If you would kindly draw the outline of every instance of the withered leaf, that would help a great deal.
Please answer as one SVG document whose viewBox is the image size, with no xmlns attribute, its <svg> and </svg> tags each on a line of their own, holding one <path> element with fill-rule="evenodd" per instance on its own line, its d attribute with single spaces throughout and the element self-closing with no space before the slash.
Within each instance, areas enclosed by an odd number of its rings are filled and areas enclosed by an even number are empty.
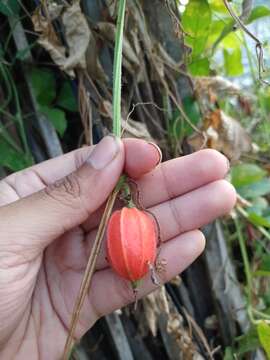
<svg viewBox="0 0 270 360">
<path fill-rule="evenodd" d="M 205 93 L 206 92 L 210 89 L 218 95 L 224 95 L 224 93 L 232 95 L 239 95 L 241 91 L 241 89 L 236 85 L 230 81 L 220 76 L 214 76 L 212 77 L 198 77 L 194 78 L 194 87 L 195 91 L 201 94 Z"/>
<path fill-rule="evenodd" d="M 203 129 L 206 139 L 204 138 L 202 134 L 196 133 L 191 136 L 188 140 L 189 144 L 196 150 L 200 149 L 205 145 L 210 148 L 223 152 L 231 161 L 235 161 L 239 159 L 243 153 L 251 152 L 253 148 L 251 140 L 249 135 L 245 129 L 241 125 L 238 121 L 227 115 L 222 111 L 218 109 L 210 113 L 204 120 Z"/>
<path fill-rule="evenodd" d="M 95 80 L 98 80 L 104 83 L 108 83 L 108 77 L 104 71 L 104 70 L 99 60 L 99 56 L 98 49 L 95 38 L 91 30 L 90 35 L 89 45 L 86 52 L 86 63 L 87 71 L 90 77 Z"/>
<path fill-rule="evenodd" d="M 144 310 L 144 314 L 146 319 L 146 324 L 149 328 L 153 336 L 157 336 L 158 326 L 158 318 L 160 314 L 161 313 L 165 314 L 169 317 L 170 311 L 168 301 L 167 299 L 165 287 L 161 287 L 161 288 L 151 294 L 150 294 L 142 300 Z M 142 330 L 143 323 L 142 325 L 141 323 L 141 331 L 146 333 L 147 331 L 146 329 Z"/>
<path fill-rule="evenodd" d="M 220 98 L 224 99 L 224 96 L 228 96 L 231 98 L 233 95 L 237 99 L 240 106 L 244 105 L 249 107 L 249 115 L 251 110 L 250 108 L 252 97 L 249 93 L 245 92 L 243 96 L 241 88 L 227 79 L 220 76 L 214 76 L 212 77 L 197 77 L 193 79 L 194 87 L 194 91 L 197 99 L 200 104 L 201 111 L 205 114 L 212 109 L 213 104 L 215 104 Z"/>
<path fill-rule="evenodd" d="M 86 20 L 81 10 L 79 1 L 75 1 L 72 5 L 61 8 L 53 9 L 51 8 L 52 4 L 49 4 L 47 13 L 42 11 L 41 6 L 37 9 L 32 17 L 32 21 L 36 32 L 40 33 L 38 41 L 40 45 L 44 47 L 50 54 L 54 62 L 64 71 L 68 74 L 73 77 L 75 76 L 74 69 L 78 68 L 85 69 L 86 65 L 85 55 L 87 50 L 90 38 L 90 31 Z M 67 46 L 66 48 L 61 42 L 55 32 L 52 22 L 56 15 L 60 18 L 63 25 L 63 33 Z"/>
</svg>

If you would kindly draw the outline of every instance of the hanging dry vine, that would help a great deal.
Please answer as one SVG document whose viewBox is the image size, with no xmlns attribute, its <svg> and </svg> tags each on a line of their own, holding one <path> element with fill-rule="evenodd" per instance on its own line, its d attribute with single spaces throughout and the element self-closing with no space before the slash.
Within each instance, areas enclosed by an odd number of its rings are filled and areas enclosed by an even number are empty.
<svg viewBox="0 0 270 360">
<path fill-rule="evenodd" d="M 234 11 L 232 7 L 227 0 L 223 0 L 224 4 L 226 7 L 228 11 L 231 16 L 235 21 L 240 28 L 255 42 L 256 46 L 256 53 L 258 61 L 258 65 L 259 79 L 261 82 L 269 86 L 270 82 L 269 82 L 264 79 L 263 78 L 263 74 L 266 70 L 265 71 L 264 60 L 264 54 L 263 45 L 259 39 L 248 29 L 240 18 Z"/>
</svg>

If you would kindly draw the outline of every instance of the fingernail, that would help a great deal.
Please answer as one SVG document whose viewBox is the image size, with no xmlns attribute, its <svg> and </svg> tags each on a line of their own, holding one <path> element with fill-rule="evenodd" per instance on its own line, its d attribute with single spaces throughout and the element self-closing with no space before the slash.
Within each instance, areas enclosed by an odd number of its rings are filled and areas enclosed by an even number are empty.
<svg viewBox="0 0 270 360">
<path fill-rule="evenodd" d="M 162 152 L 158 145 L 152 142 L 148 142 L 148 144 L 154 147 L 156 151 L 158 156 L 158 160 L 156 166 L 160 164 L 162 161 Z"/>
<path fill-rule="evenodd" d="M 106 167 L 115 158 L 118 153 L 120 149 L 120 140 L 117 138 L 113 136 L 106 136 L 96 145 L 94 149 L 91 153 L 89 157 L 86 161 L 90 165 L 97 170 L 100 170 Z"/>
</svg>

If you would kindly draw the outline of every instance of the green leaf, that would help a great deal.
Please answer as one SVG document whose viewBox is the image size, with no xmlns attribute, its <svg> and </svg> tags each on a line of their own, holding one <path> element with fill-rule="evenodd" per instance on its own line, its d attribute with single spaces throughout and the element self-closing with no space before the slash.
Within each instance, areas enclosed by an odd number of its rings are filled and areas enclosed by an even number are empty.
<svg viewBox="0 0 270 360">
<path fill-rule="evenodd" d="M 270 228 L 270 221 L 266 218 L 261 215 L 258 214 L 254 212 L 250 212 L 248 216 L 249 221 L 255 225 L 258 226 L 262 226 Z"/>
<path fill-rule="evenodd" d="M 270 276 L 270 255 L 266 254 L 262 256 L 262 261 L 258 270 L 256 272 L 255 270 L 254 276 Z"/>
<path fill-rule="evenodd" d="M 248 185 L 258 181 L 262 179 L 266 176 L 267 172 L 260 167 L 254 164 L 246 163 L 247 164 L 243 164 L 232 167 L 231 172 L 231 177 L 232 184 L 236 187 L 242 186 L 244 185 Z"/>
<path fill-rule="evenodd" d="M 0 13 L 8 17 L 18 15 L 20 9 L 20 5 L 18 0 L 1 0 L 0 5 Z"/>
<path fill-rule="evenodd" d="M 254 272 L 253 275 L 259 277 L 270 277 L 270 272 L 261 270 L 258 270 Z"/>
<path fill-rule="evenodd" d="M 13 15 L 13 13 L 9 6 L 1 2 L 0 3 L 0 13 L 1 13 L 6 16 L 8 17 Z"/>
<path fill-rule="evenodd" d="M 220 38 L 219 42 L 220 41 L 227 35 L 226 33 L 222 38 L 222 39 L 220 37 L 222 33 L 226 27 L 226 26 L 223 19 L 221 20 L 213 20 L 210 25 L 210 29 L 208 38 L 207 45 L 209 47 L 211 46 Z M 226 20 L 226 22 L 227 24 L 227 21 L 231 21 L 230 20 Z"/>
<path fill-rule="evenodd" d="M 169 129 L 170 135 L 176 139 L 180 139 L 193 133 L 193 129 L 191 125 L 181 116 L 180 112 L 177 108 L 173 113 L 173 115 L 171 119 L 170 120 L 170 127 Z M 192 124 L 197 125 L 200 119 L 200 113 L 198 105 L 196 100 L 191 96 L 187 96 L 183 98 L 183 108 L 190 121 Z"/>
<path fill-rule="evenodd" d="M 221 0 L 209 0 L 209 3 L 211 7 L 211 9 L 215 11 L 223 14 L 227 14 L 228 10 L 226 8 L 226 6 L 225 6 L 223 1 Z"/>
<path fill-rule="evenodd" d="M 243 72 L 242 55 L 241 48 L 237 48 L 233 50 L 229 50 L 225 49 L 223 50 L 224 62 L 225 72 L 227 76 L 239 76 L 244 73 Z"/>
<path fill-rule="evenodd" d="M 183 27 L 188 35 L 185 38 L 186 43 L 192 47 L 192 58 L 199 56 L 204 50 L 207 40 L 209 32 L 211 20 L 211 10 L 207 0 L 190 0 L 183 15 L 182 19 L 182 23 Z"/>
<path fill-rule="evenodd" d="M 4 139 L 0 138 L 0 164 L 3 166 L 8 168 L 13 171 L 18 171 L 30 166 L 33 164 L 33 159 L 21 151 L 18 151 L 14 149 L 11 145 L 4 140 Z"/>
<path fill-rule="evenodd" d="M 188 65 L 188 69 L 192 76 L 205 76 L 209 75 L 210 69 L 210 64 L 208 59 L 206 58 L 202 58 L 193 61 L 189 64 Z"/>
<path fill-rule="evenodd" d="M 247 22 L 248 24 L 258 19 L 263 17 L 270 16 L 270 8 L 266 6 L 260 5 L 262 6 L 258 6 L 254 8 L 253 8 L 249 18 Z"/>
<path fill-rule="evenodd" d="M 69 81 L 65 81 L 62 86 L 56 102 L 57 106 L 64 108 L 66 110 L 73 112 L 77 112 L 78 110 L 78 106 L 76 96 L 73 92 L 72 89 L 71 85 Z"/>
<path fill-rule="evenodd" d="M 252 327 L 246 334 L 242 336 L 237 339 L 238 344 L 237 353 L 239 355 L 252 351 L 256 349 L 260 346 L 259 337 L 258 339 L 257 329 L 254 327 Z"/>
<path fill-rule="evenodd" d="M 221 24 L 220 24 L 216 24 L 216 28 L 217 27 L 221 27 L 221 29 L 220 29 L 219 33 L 215 34 L 216 36 L 215 42 L 213 44 L 213 50 L 214 52 L 216 48 L 231 32 L 233 30 L 234 22 L 232 19 L 227 19 L 225 20 L 219 20 L 221 23 Z M 212 31 L 211 30 L 211 39 L 213 35 Z M 224 26 L 224 21 L 225 21 L 225 26 Z M 222 24 L 223 25 L 222 28 L 221 25 Z"/>
<path fill-rule="evenodd" d="M 270 193 L 270 179 L 266 178 L 268 179 L 262 179 L 262 180 L 252 184 L 244 186 L 242 186 L 237 189 L 239 194 L 245 198 L 250 199 L 265 195 Z"/>
<path fill-rule="evenodd" d="M 270 112 L 270 91 L 269 89 L 265 89 L 265 91 L 261 91 L 258 96 L 259 98 L 260 103 L 263 108 L 266 110 L 264 111 Z"/>
<path fill-rule="evenodd" d="M 269 309 L 270 303 L 270 290 L 267 291 L 262 295 L 264 303 L 267 307 L 267 310 L 264 312 L 268 314 L 270 313 L 270 307 Z"/>
<path fill-rule="evenodd" d="M 267 358 L 270 359 L 270 326 L 264 322 L 260 322 L 257 327 L 258 336 L 261 344 L 267 355 Z"/>
<path fill-rule="evenodd" d="M 233 349 L 230 347 L 226 347 L 225 352 L 223 359 L 224 360 L 233 360 L 235 359 Z"/>
<path fill-rule="evenodd" d="M 270 272 L 270 255 L 264 255 L 262 259 L 262 262 L 260 268 L 259 268 L 260 270 Z"/>
<path fill-rule="evenodd" d="M 38 103 L 41 105 L 48 106 L 52 103 L 56 96 L 56 83 L 54 75 L 51 71 L 42 69 L 34 68 L 31 73 L 31 77 L 32 85 L 36 95 Z"/>
<path fill-rule="evenodd" d="M 183 98 L 183 107 L 185 112 L 192 124 L 197 125 L 200 119 L 200 113 L 198 105 L 194 98 L 190 96 L 187 96 Z M 184 119 L 184 123 L 183 127 L 184 135 L 182 136 L 187 136 L 192 134 L 194 130 L 193 129 Z"/>
<path fill-rule="evenodd" d="M 61 137 L 64 133 L 67 127 L 67 122 L 65 114 L 62 110 L 54 108 L 50 108 L 45 106 L 40 106 L 40 111 L 44 114 L 45 114 L 48 119 L 53 125 Z"/>
<path fill-rule="evenodd" d="M 239 29 L 237 30 L 232 32 L 226 35 L 222 41 L 221 41 L 220 45 L 223 49 L 232 50 L 239 50 L 242 48 L 243 44 L 243 36 L 240 30 Z"/>
</svg>

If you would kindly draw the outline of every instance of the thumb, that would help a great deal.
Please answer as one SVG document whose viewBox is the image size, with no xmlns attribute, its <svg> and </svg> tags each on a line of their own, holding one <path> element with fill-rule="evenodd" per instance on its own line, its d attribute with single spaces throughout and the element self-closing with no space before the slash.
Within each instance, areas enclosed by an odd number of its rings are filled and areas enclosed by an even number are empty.
<svg viewBox="0 0 270 360">
<path fill-rule="evenodd" d="M 110 136 L 106 136 L 99 144 L 95 146 L 89 157 L 83 165 L 76 171 L 62 179 L 40 191 L 18 201 L 0 208 L 0 242 L 2 250 L 6 248 L 8 252 L 12 249 L 17 251 L 26 248 L 39 252 L 43 250 L 50 242 L 67 231 L 80 224 L 100 206 L 103 204 L 115 186 L 122 172 L 124 164 L 124 147 L 120 139 Z"/>
</svg>

